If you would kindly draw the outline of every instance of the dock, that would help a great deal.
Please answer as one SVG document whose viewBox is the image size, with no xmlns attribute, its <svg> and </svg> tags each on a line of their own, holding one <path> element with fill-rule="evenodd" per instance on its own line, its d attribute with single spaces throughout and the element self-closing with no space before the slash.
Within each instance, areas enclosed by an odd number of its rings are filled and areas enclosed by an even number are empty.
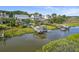
<svg viewBox="0 0 79 59">
<path fill-rule="evenodd" d="M 68 26 L 61 24 L 54 24 L 54 27 L 55 25 L 58 29 L 63 30 L 69 30 L 70 26 Z"/>
</svg>

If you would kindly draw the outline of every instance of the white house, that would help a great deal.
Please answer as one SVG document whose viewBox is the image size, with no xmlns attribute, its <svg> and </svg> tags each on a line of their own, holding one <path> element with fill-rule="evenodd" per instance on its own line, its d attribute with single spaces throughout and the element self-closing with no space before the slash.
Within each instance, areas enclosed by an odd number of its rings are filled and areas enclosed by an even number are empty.
<svg viewBox="0 0 79 59">
<path fill-rule="evenodd" d="M 44 18 L 46 19 L 50 19 L 52 17 L 49 15 L 45 15 Z"/>
<path fill-rule="evenodd" d="M 0 13 L 0 18 L 9 18 L 9 15 L 5 13 Z"/>
<path fill-rule="evenodd" d="M 31 15 L 30 19 L 33 20 L 34 20 L 34 15 Z"/>
<path fill-rule="evenodd" d="M 41 21 L 45 20 L 44 15 L 41 15 L 41 17 L 38 13 L 38 15 L 32 15 L 31 18 L 32 20 L 36 20 Z"/>
<path fill-rule="evenodd" d="M 39 14 L 37 15 L 33 15 L 31 16 L 32 20 L 39 20 L 40 18 Z"/>
</svg>

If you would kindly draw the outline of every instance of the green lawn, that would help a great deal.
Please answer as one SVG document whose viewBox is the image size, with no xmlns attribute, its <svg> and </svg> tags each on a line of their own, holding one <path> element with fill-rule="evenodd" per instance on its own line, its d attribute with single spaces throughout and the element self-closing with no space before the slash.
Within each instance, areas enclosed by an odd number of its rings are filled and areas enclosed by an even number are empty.
<svg viewBox="0 0 79 59">
<path fill-rule="evenodd" d="M 51 51 L 56 52 L 77 52 L 78 51 L 79 53 L 79 34 L 74 34 L 72 35 L 71 35 L 65 38 L 52 41 L 51 41 L 47 44 L 43 46 L 42 47 L 42 48 L 37 51 L 48 52 L 53 52 Z"/>
</svg>

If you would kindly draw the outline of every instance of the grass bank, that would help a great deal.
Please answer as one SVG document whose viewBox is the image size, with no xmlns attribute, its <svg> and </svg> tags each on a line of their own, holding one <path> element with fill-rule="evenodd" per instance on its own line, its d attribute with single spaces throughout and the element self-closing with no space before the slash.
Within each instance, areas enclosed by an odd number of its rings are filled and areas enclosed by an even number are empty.
<svg viewBox="0 0 79 59">
<path fill-rule="evenodd" d="M 52 30 L 56 29 L 56 26 L 50 25 L 46 25 L 46 26 L 48 30 Z"/>
<path fill-rule="evenodd" d="M 65 24 L 63 25 L 72 26 L 79 26 L 79 23 L 67 23 L 69 24 Z"/>
<path fill-rule="evenodd" d="M 10 27 L 4 24 L 0 24 L 0 28 L 8 28 Z"/>
<path fill-rule="evenodd" d="M 19 27 L 17 28 L 15 27 L 11 29 L 5 31 L 5 37 L 10 37 L 22 35 L 28 33 L 33 33 L 35 31 L 31 28 L 23 28 Z"/>
<path fill-rule="evenodd" d="M 56 52 L 79 52 L 79 34 L 74 34 L 72 35 L 71 35 L 65 38 L 57 40 L 51 41 L 47 44 L 45 45 L 40 49 L 37 51 L 48 52 L 53 52 L 51 51 Z"/>
</svg>

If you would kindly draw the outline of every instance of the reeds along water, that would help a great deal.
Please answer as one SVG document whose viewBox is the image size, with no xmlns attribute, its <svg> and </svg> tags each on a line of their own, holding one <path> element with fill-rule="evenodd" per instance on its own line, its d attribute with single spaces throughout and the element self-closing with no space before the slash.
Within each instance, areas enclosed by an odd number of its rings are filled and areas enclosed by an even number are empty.
<svg viewBox="0 0 79 59">
<path fill-rule="evenodd" d="M 0 30 L 0 37 L 4 37 L 4 30 Z"/>
<path fill-rule="evenodd" d="M 4 49 L 6 45 L 6 40 L 8 40 L 4 37 L 0 37 L 0 41 L 2 45 L 1 45 Z"/>
</svg>

